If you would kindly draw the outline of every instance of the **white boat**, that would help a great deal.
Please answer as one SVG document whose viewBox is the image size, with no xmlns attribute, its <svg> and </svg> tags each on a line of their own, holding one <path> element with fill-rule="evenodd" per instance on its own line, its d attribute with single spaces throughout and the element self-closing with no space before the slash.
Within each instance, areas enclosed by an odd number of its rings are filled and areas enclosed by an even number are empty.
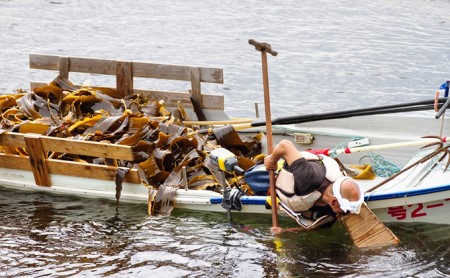
<svg viewBox="0 0 450 278">
<path fill-rule="evenodd" d="M 133 153 L 131 147 L 127 146 L 50 137 L 40 135 L 5 132 L 0 135 L 0 145 L 5 148 L 27 148 L 28 156 L 4 153 L 0 154 L 0 185 L 7 188 L 47 192 L 80 196 L 91 198 L 105 198 L 116 200 L 116 172 L 124 167 L 99 165 L 57 160 L 46 156 L 46 152 L 50 151 L 125 160 L 133 160 Z M 337 156 L 345 164 L 361 164 L 360 157 L 365 156 L 363 163 L 371 163 L 368 152 L 358 152 L 365 148 L 404 168 L 415 163 L 425 156 L 433 152 L 434 146 L 423 151 L 419 148 L 438 139 L 424 139 L 420 136 L 440 134 L 441 126 L 448 132 L 450 121 L 435 120 L 433 116 L 413 117 L 390 114 L 386 115 L 355 117 L 350 119 L 339 119 L 285 126 L 274 126 L 275 142 L 286 138 L 298 143 L 298 150 L 333 148 L 337 147 L 336 152 L 342 152 L 343 148 L 354 146 L 352 154 L 344 154 Z M 444 224 L 450 224 L 450 170 L 444 171 L 449 155 L 442 162 L 437 160 L 444 152 L 439 155 L 415 166 L 397 177 L 372 191 L 365 194 L 365 200 L 369 208 L 384 222 L 420 222 Z M 165 99 L 167 104 L 176 106 L 176 101 L 180 100 L 189 108 L 189 93 L 135 90 L 133 87 L 132 77 L 147 77 L 191 81 L 192 89 L 191 93 L 201 100 L 201 104 L 209 120 L 226 120 L 227 116 L 223 112 L 223 96 L 201 94 L 200 82 L 223 82 L 222 71 L 219 69 L 137 63 L 40 55 L 30 55 L 30 64 L 32 68 L 59 71 L 60 76 L 68 77 L 69 72 L 88 72 L 96 74 L 117 75 L 117 90 L 120 94 L 135 93 L 150 93 Z M 174 207 L 198 211 L 223 212 L 227 211 L 222 207 L 222 193 L 205 190 L 195 190 L 185 189 L 182 184 L 175 192 Z M 129 169 L 122 184 L 120 202 L 148 203 L 149 190 L 142 182 L 138 169 Z M 243 213 L 271 214 L 271 210 L 266 207 L 266 196 L 241 196 L 242 210 L 232 212 Z M 386 179 L 379 176 L 371 180 L 358 180 L 366 192 L 373 187 Z M 253 133 L 262 128 L 252 128 L 240 134 Z M 39 83 L 32 83 L 32 87 L 37 87 Z M 188 108 L 189 112 L 193 114 L 194 109 Z"/>
<path fill-rule="evenodd" d="M 372 161 L 375 155 L 382 156 L 385 162 L 394 163 L 404 169 L 411 165 L 415 166 L 370 192 L 365 192 L 365 200 L 369 207 L 378 217 L 382 222 L 422 222 L 429 223 L 450 224 L 448 218 L 450 211 L 450 171 L 446 169 L 449 158 L 448 154 L 441 162 L 437 161 L 444 154 L 442 153 L 422 163 L 416 163 L 421 159 L 435 150 L 434 148 L 421 149 L 421 147 L 433 142 L 433 138 L 421 138 L 421 136 L 440 134 L 442 119 L 436 120 L 434 116 L 426 117 L 412 117 L 393 115 L 381 115 L 329 121 L 313 123 L 320 128 L 314 128 L 310 123 L 302 125 L 298 132 L 317 132 L 316 141 L 323 139 L 326 143 L 321 146 L 333 146 L 332 142 L 349 142 L 342 139 L 349 138 L 364 138 L 369 139 L 370 145 L 353 148 L 355 153 L 336 156 L 345 163 L 370 163 L 376 167 L 377 162 Z M 387 178 L 377 177 L 373 180 L 357 180 L 366 191 L 382 182 Z M 444 126 L 448 129 L 450 122 L 445 119 Z M 349 124 L 358 127 L 357 130 L 350 128 Z M 373 150 L 372 154 L 363 150 Z M 341 147 L 336 151 L 344 152 Z M 366 156 L 361 160 L 361 156 Z"/>
</svg>

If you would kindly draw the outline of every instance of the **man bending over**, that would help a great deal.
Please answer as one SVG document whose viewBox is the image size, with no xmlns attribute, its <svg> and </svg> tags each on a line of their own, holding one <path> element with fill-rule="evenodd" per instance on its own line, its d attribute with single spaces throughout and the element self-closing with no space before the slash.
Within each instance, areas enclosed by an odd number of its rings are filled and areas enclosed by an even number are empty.
<svg viewBox="0 0 450 278">
<path fill-rule="evenodd" d="M 301 216 L 312 220 L 325 219 L 320 223 L 316 223 L 315 226 L 330 226 L 335 222 L 337 214 L 348 213 L 358 214 L 364 199 L 364 194 L 359 185 L 352 179 L 344 175 L 340 168 L 338 163 L 333 159 L 323 155 L 315 155 L 311 153 L 298 151 L 293 143 L 287 140 L 283 140 L 274 148 L 273 153 L 264 159 L 264 163 L 267 170 L 277 170 L 277 164 L 279 159 L 284 158 L 285 163 L 277 178 L 276 187 L 277 195 L 281 201 L 293 211 L 297 213 L 301 212 Z"/>
</svg>

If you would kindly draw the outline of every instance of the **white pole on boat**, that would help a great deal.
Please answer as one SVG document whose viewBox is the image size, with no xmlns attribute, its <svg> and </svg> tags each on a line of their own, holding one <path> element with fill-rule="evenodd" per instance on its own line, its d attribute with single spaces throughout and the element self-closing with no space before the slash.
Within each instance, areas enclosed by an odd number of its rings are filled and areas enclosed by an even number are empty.
<svg viewBox="0 0 450 278">
<path fill-rule="evenodd" d="M 434 110 L 435 112 L 439 112 L 438 101 L 440 92 L 438 91 L 435 92 L 435 97 Z M 439 136 L 442 137 L 443 130 L 445 118 L 445 110 L 444 113 L 442 115 L 440 125 L 440 129 Z"/>
<path fill-rule="evenodd" d="M 226 120 L 208 121 L 182 121 L 182 124 L 185 125 L 206 125 L 210 126 L 215 125 L 228 125 L 233 124 L 231 125 L 238 124 L 252 124 L 250 123 L 254 120 L 250 119 L 228 119 L 230 120 Z"/>
<path fill-rule="evenodd" d="M 271 48 L 270 44 L 266 43 L 261 43 L 254 40 L 250 39 L 249 44 L 254 46 L 256 50 L 261 51 L 262 67 L 263 82 L 264 92 L 264 96 L 265 114 L 266 124 L 267 146 L 269 156 L 273 151 L 272 126 L 270 106 L 270 100 L 269 87 L 268 74 L 267 57 L 266 53 L 269 53 L 273 56 L 277 56 L 278 53 Z M 279 227 L 275 187 L 275 174 L 273 170 L 269 171 L 270 184 L 270 188 L 272 216 L 272 224 L 273 228 Z"/>
<path fill-rule="evenodd" d="M 428 144 L 443 142 L 443 143 L 448 142 L 448 138 L 443 136 L 442 141 L 436 138 L 424 138 L 420 140 L 400 142 L 396 143 L 384 144 L 358 147 L 337 149 L 331 152 L 325 152 L 325 154 L 332 154 L 337 155 L 344 154 L 348 154 L 360 152 L 365 152 L 379 150 L 395 148 L 409 147 L 418 146 L 424 146 Z"/>
<path fill-rule="evenodd" d="M 439 98 L 439 91 L 436 91 L 435 96 L 435 102 L 434 109 L 437 114 L 435 116 L 437 120 L 440 116 L 441 118 L 440 127 L 440 131 L 439 136 L 442 136 L 443 130 L 444 129 L 445 115 L 446 110 L 449 104 L 450 99 L 448 97 L 448 88 L 446 88 L 445 98 L 446 96 L 447 98 L 447 99 L 443 106 L 442 105 L 441 109 L 437 109 L 439 108 L 437 103 Z M 450 82 L 448 80 L 447 82 L 447 86 L 449 86 Z"/>
<path fill-rule="evenodd" d="M 259 110 L 258 103 L 254 103 L 255 107 L 255 117 L 258 118 L 259 118 Z"/>
</svg>

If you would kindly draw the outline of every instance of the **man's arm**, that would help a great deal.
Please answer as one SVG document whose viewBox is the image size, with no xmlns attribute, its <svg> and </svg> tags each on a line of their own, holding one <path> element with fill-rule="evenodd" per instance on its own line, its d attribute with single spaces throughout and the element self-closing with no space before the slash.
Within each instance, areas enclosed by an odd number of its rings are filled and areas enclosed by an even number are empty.
<svg viewBox="0 0 450 278">
<path fill-rule="evenodd" d="M 274 149 L 271 155 L 268 156 L 264 159 L 264 163 L 267 170 L 277 170 L 277 162 L 279 159 L 284 158 L 288 164 L 290 164 L 296 160 L 303 157 L 301 153 L 297 150 L 295 146 L 291 141 L 287 140 L 282 140 Z"/>
</svg>

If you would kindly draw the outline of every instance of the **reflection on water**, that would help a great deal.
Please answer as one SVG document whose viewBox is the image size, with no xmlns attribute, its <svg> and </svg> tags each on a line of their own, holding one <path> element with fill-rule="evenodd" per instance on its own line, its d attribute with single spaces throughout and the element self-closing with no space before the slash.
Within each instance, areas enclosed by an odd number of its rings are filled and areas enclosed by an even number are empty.
<svg viewBox="0 0 450 278">
<path fill-rule="evenodd" d="M 281 240 L 282 246 L 293 244 L 292 246 L 278 248 L 280 257 L 289 260 L 284 263 L 284 269 L 290 274 L 301 273 L 309 277 L 313 276 L 322 277 L 346 275 L 350 276 L 379 277 L 437 277 L 449 273 L 450 255 L 446 246 L 450 242 L 449 227 L 432 225 L 391 225 L 390 227 L 402 241 L 398 246 L 373 250 L 359 250 L 352 246 L 348 239 L 344 237 L 343 227 L 335 226 L 331 229 L 300 236 L 302 240 L 298 240 L 299 236 L 291 234 Z M 443 248 L 442 252 L 438 252 L 434 249 L 429 249 L 417 242 L 417 238 L 421 238 L 423 242 L 433 241 Z M 439 233 L 438 238 L 426 238 L 428 233 L 433 234 Z M 343 238 L 337 238 L 335 234 L 340 234 Z"/>
<path fill-rule="evenodd" d="M 450 273 L 450 227 L 441 225 L 391 225 L 390 227 L 402 241 L 398 246 L 376 250 L 359 250 L 354 247 L 340 224 L 327 229 L 305 233 L 300 232 L 284 234 L 274 237 L 270 233 L 270 217 L 235 215 L 232 225 L 227 223 L 225 214 L 215 213 L 206 213 L 178 210 L 170 216 L 145 216 L 146 205 L 121 204 L 119 213 L 115 213 L 115 203 L 111 201 L 81 199 L 0 189 L 0 276 L 43 276 L 100 275 L 149 277 L 151 275 L 177 277 L 287 277 L 296 276 L 319 277 L 381 277 L 435 277 Z M 285 227 L 294 225 L 288 219 L 280 220 Z"/>
</svg>

